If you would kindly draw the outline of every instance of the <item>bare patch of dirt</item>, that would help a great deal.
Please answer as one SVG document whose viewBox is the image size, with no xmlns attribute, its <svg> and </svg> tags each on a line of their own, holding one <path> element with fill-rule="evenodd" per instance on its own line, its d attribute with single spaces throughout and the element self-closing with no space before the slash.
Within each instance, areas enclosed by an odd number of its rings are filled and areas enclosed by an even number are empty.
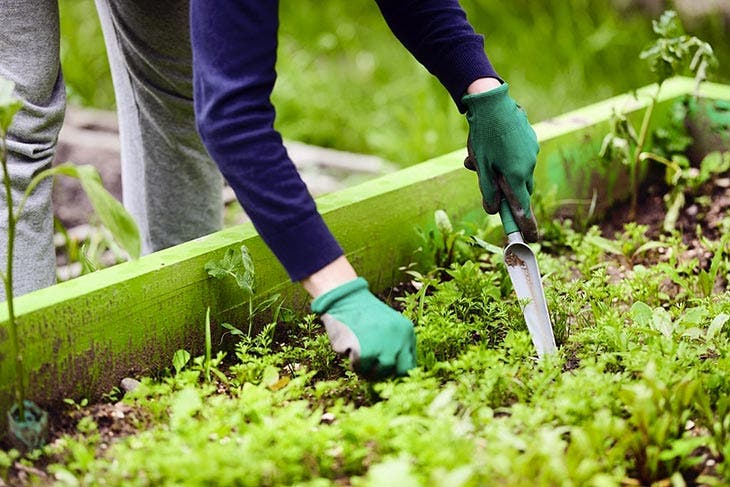
<svg viewBox="0 0 730 487">
<path fill-rule="evenodd" d="M 730 210 L 730 173 L 725 175 L 707 183 L 701 188 L 698 195 L 709 196 L 709 204 L 705 205 L 706 198 L 699 202 L 697 197 L 688 196 L 685 204 L 680 212 L 676 227 L 679 232 L 684 236 L 684 243 L 690 245 L 697 240 L 696 235 L 699 227 L 701 234 L 710 239 L 716 239 L 720 237 L 721 223 Z M 629 220 L 630 208 L 630 202 L 623 202 L 612 207 L 607 213 L 607 217 L 600 225 L 603 235 L 608 238 L 614 238 L 622 229 L 625 224 L 632 221 L 648 227 L 647 238 L 657 238 L 663 231 L 662 227 L 666 214 L 666 205 L 664 201 L 664 196 L 669 190 L 659 177 L 654 177 L 640 189 L 637 212 L 634 220 Z"/>
<path fill-rule="evenodd" d="M 101 402 L 83 407 L 70 406 L 65 408 L 49 411 L 50 437 L 49 443 L 51 447 L 66 435 L 71 438 L 93 434 L 98 435 L 97 451 L 101 454 L 105 451 L 117 440 L 137 433 L 144 428 L 148 421 L 145 411 L 120 402 L 112 403 Z M 44 485 L 52 483 L 55 477 L 47 471 L 47 467 L 54 462 L 63 462 L 62 458 L 45 456 L 31 466 L 16 460 L 11 468 L 7 480 L 7 485 Z M 0 448 L 8 451 L 11 447 L 6 441 L 0 441 Z M 79 427 L 81 421 L 86 423 L 85 427 Z M 0 477 L 0 486 L 4 486 L 3 479 Z M 92 430 L 88 428 L 91 423 L 95 424 Z"/>
</svg>

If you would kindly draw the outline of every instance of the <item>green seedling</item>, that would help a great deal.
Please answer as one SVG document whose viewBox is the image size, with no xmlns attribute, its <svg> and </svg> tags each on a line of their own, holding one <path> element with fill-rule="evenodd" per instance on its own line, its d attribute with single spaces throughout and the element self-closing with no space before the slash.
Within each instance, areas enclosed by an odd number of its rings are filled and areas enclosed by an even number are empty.
<svg viewBox="0 0 730 487">
<path fill-rule="evenodd" d="M 500 260 L 487 249 L 476 244 L 478 259 L 452 263 L 447 272 L 409 270 L 414 281 L 428 280 L 428 293 L 417 289 L 402 296 L 407 316 L 421 315 L 417 325 L 419 365 L 409 376 L 371 386 L 342 371 L 314 314 L 298 320 L 291 336 L 274 339 L 272 322 L 251 338 L 239 329 L 235 356 L 225 364 L 210 356 L 211 378 L 217 367 L 228 376 L 224 394 L 203 379 L 205 355 L 191 364 L 189 355 L 181 352 L 173 359 L 173 376 L 149 380 L 124 398 L 124 403 L 144 411 L 147 421 L 138 433 L 103 446 L 88 423 L 81 427 L 91 436 L 60 439 L 52 470 L 57 479 L 105 480 L 109 485 L 124 485 L 132 478 L 144 478 L 148 484 L 327 485 L 341 483 L 361 485 L 393 475 L 420 485 L 523 485 L 526 479 L 537 485 L 725 485 L 730 471 L 727 459 L 730 403 L 730 361 L 730 294 L 723 291 L 706 297 L 697 291 L 702 280 L 693 261 L 686 267 L 680 256 L 686 249 L 679 239 L 663 239 L 664 253 L 647 252 L 627 267 L 616 254 L 599 249 L 595 243 L 565 226 L 556 238 L 564 251 L 544 254 L 543 262 L 552 280 L 547 292 L 560 316 L 570 327 L 560 354 L 540 363 L 531 360 L 531 343 L 516 302 L 505 307 Z M 630 224 L 608 246 L 636 260 L 645 228 Z M 681 271 L 689 292 L 667 296 L 659 292 L 671 279 L 658 262 Z M 717 279 L 728 264 L 728 252 L 722 252 Z M 611 279 L 609 268 L 621 273 L 621 279 Z M 719 239 L 705 245 L 715 252 Z M 231 444 L 240 452 L 232 460 Z"/>
<path fill-rule="evenodd" d="M 688 259 L 682 262 L 673 258 L 668 262 L 658 263 L 657 268 L 662 270 L 668 278 L 680 288 L 682 293 L 692 294 L 708 298 L 716 292 L 718 283 L 722 281 L 723 271 L 727 272 L 727 248 L 730 241 L 730 235 L 724 232 L 719 241 L 713 242 L 700 236 L 699 240 L 712 254 L 708 268 L 704 269 L 697 258 Z"/>
<path fill-rule="evenodd" d="M 205 268 L 209 275 L 218 279 L 224 279 L 233 278 L 241 290 L 243 290 L 248 299 L 248 328 L 247 333 L 230 323 L 221 323 L 222 327 L 227 330 L 221 338 L 221 341 L 227 333 L 240 339 L 236 346 L 236 354 L 242 362 L 246 361 L 245 357 L 259 357 L 269 349 L 273 340 L 274 330 L 282 309 L 282 305 L 279 294 L 275 294 L 254 305 L 255 287 L 255 275 L 254 264 L 246 246 L 242 245 L 238 253 L 233 249 L 228 249 L 221 260 L 207 262 Z M 272 310 L 272 321 L 257 335 L 253 337 L 253 328 L 255 317 L 268 310 Z M 206 316 L 206 353 L 205 364 L 210 363 L 210 308 Z M 221 380 L 225 380 L 225 376 L 218 372 L 217 367 L 210 368 L 206 366 L 205 375 L 208 381 L 212 369 Z"/>
<path fill-rule="evenodd" d="M 639 188 L 639 173 L 644 162 L 650 160 L 663 164 L 672 175 L 680 171 L 679 165 L 675 162 L 645 149 L 651 136 L 650 125 L 662 86 L 665 81 L 688 70 L 694 75 L 697 85 L 706 79 L 708 70 L 716 65 L 717 61 L 710 45 L 696 37 L 687 35 L 676 12 L 669 9 L 663 13 L 658 20 L 653 21 L 653 30 L 658 37 L 654 44 L 640 53 L 640 58 L 647 60 L 650 69 L 657 79 L 657 85 L 642 119 L 638 132 L 624 113 L 614 112 L 611 122 L 611 129 L 603 141 L 600 154 L 606 160 L 619 161 L 628 167 L 633 191 L 630 210 L 630 218 L 635 218 Z"/>
<path fill-rule="evenodd" d="M 647 225 L 638 225 L 634 221 L 625 225 L 620 237 L 616 239 L 609 239 L 597 234 L 589 232 L 583 237 L 583 242 L 593 245 L 605 252 L 618 257 L 622 264 L 628 268 L 632 268 L 635 260 L 647 252 L 653 250 L 663 248 L 667 246 L 666 242 L 653 240 L 647 241 L 646 236 L 648 229 Z"/>
<path fill-rule="evenodd" d="M 187 350 L 179 349 L 174 354 L 172 360 L 172 364 L 176 375 L 180 373 L 183 368 L 187 365 L 191 358 L 190 354 Z"/>
<path fill-rule="evenodd" d="M 38 447 L 45 441 L 43 432 L 35 430 L 34 424 L 41 424 L 46 413 L 26 399 L 26 386 L 22 352 L 20 346 L 14 306 L 13 277 L 13 262 L 16 227 L 28 197 L 42 180 L 63 175 L 75 178 L 79 180 L 99 218 L 126 251 L 132 259 L 140 256 L 140 239 L 137 227 L 133 219 L 116 199 L 104 189 L 100 176 L 93 166 L 78 166 L 68 162 L 43 171 L 33 177 L 16 208 L 12 195 L 12 189 L 8 167 L 6 138 L 14 116 L 23 104 L 13 95 L 14 83 L 0 77 L 0 160 L 2 164 L 7 205 L 7 243 L 6 268 L 2 275 L 8 312 L 8 325 L 15 364 L 15 406 L 7 413 L 13 435 L 30 449 Z"/>
<path fill-rule="evenodd" d="M 227 383 L 228 379 L 225 374 L 219 367 L 226 355 L 224 351 L 219 351 L 214 358 L 212 352 L 211 326 L 210 319 L 210 307 L 206 311 L 206 316 L 204 329 L 205 339 L 204 355 L 193 358 L 191 370 L 197 374 L 196 377 L 202 376 L 206 383 L 210 383 L 212 374 L 216 376 L 223 384 Z M 176 377 L 180 376 L 181 372 L 191 362 L 191 355 L 187 350 L 179 349 L 173 355 L 172 360 L 172 364 Z"/>
<path fill-rule="evenodd" d="M 228 248 L 222 259 L 206 263 L 205 268 L 209 275 L 218 279 L 233 278 L 239 287 L 248 296 L 248 326 L 247 337 L 252 335 L 254 319 L 257 315 L 273 307 L 275 322 L 281 310 L 281 302 L 277 307 L 276 305 L 280 298 L 280 294 L 275 294 L 254 306 L 255 284 L 255 271 L 253 261 L 246 246 L 242 245 L 239 252 Z M 243 332 L 232 325 L 226 324 L 222 325 L 233 334 L 242 336 Z"/>
<path fill-rule="evenodd" d="M 685 204 L 687 195 L 697 195 L 700 188 L 714 177 L 723 173 L 730 169 L 730 152 L 714 152 L 704 157 L 700 163 L 700 167 L 696 168 L 690 165 L 689 160 L 683 155 L 674 155 L 671 161 L 657 156 L 655 157 L 661 158 L 667 167 L 666 176 L 666 182 L 671 188 L 669 193 L 665 195 L 667 210 L 663 224 L 664 232 L 670 232 L 675 228 L 681 211 Z"/>
<path fill-rule="evenodd" d="M 417 229 L 422 242 L 422 251 L 428 261 L 427 265 L 435 266 L 437 272 L 442 272 L 446 270 L 455 262 L 462 262 L 470 257 L 473 253 L 470 249 L 471 242 L 464 229 L 455 229 L 447 213 L 443 210 L 435 210 L 434 215 L 434 226 L 426 229 Z"/>
</svg>

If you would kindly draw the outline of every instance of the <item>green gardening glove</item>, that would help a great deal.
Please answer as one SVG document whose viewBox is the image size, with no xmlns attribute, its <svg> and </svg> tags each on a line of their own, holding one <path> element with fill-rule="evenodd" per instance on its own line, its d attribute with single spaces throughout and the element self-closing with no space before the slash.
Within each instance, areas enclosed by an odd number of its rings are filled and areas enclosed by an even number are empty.
<svg viewBox="0 0 730 487">
<path fill-rule="evenodd" d="M 464 163 L 465 167 L 477 171 L 484 209 L 491 214 L 498 213 L 502 198 L 507 200 L 515 220 L 526 241 L 533 242 L 538 238 L 537 226 L 530 204 L 530 198 L 534 188 L 533 174 L 539 149 L 536 135 L 529 123 L 525 113 L 508 94 L 508 83 L 483 93 L 466 95 L 461 99 L 467 108 L 467 120 L 469 124 L 468 155 Z"/>
<path fill-rule="evenodd" d="M 415 335 L 412 323 L 402 315 L 382 302 L 369 291 L 367 282 L 363 277 L 358 277 L 316 298 L 312 303 L 311 307 L 314 312 L 320 314 L 333 348 L 336 352 L 348 354 L 353 368 L 359 373 L 369 378 L 379 378 L 395 375 L 403 375 L 416 366 L 415 351 Z"/>
</svg>

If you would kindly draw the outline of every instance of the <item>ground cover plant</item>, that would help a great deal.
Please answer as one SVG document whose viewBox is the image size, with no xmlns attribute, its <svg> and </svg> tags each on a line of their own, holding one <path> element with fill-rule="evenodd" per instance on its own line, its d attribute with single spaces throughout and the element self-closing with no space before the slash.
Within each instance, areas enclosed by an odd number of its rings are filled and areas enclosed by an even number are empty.
<svg viewBox="0 0 730 487">
<path fill-rule="evenodd" d="M 569 220 L 547 222 L 539 257 L 560 350 L 556 356 L 537 361 L 497 248 L 481 244 L 489 226 L 483 223 L 445 224 L 442 212 L 439 226 L 424 232 L 423 263 L 407 269 L 410 279 L 385 296 L 417 324 L 419 367 L 406 378 L 373 384 L 358 380 L 330 350 L 326 336 L 312 316 L 282 318 L 251 336 L 244 332 L 223 337 L 234 347 L 229 357 L 172 358 L 169 373 L 143 380 L 138 388 L 104 407 L 72 405 L 64 415 L 73 428 L 50 445 L 21 460 L 13 450 L 0 453 L 0 468 L 17 483 L 57 481 L 60 485 L 344 485 L 723 485 L 730 477 L 730 322 L 730 294 L 726 288 L 730 271 L 730 217 L 714 222 L 723 229 L 718 238 L 703 238 L 701 226 L 695 247 L 688 246 L 679 232 L 664 233 L 646 245 L 647 227 L 630 223 L 612 240 L 602 235 L 599 226 L 578 232 Z M 625 250 L 612 252 L 606 242 Z"/>
</svg>

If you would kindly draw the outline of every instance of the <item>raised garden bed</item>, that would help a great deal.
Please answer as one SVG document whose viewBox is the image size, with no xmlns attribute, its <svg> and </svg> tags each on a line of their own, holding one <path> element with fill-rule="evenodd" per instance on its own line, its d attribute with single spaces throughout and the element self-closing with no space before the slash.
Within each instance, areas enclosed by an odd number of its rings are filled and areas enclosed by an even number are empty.
<svg viewBox="0 0 730 487">
<path fill-rule="evenodd" d="M 691 301 L 691 293 L 699 292 L 692 271 L 674 266 L 677 277 L 664 286 L 656 274 L 673 268 L 648 266 L 677 257 L 682 242 L 665 241 L 636 253 L 644 242 L 644 230 L 628 229 L 613 247 L 594 233 L 580 234 L 564 224 L 548 223 L 552 212 L 580 220 L 590 206 L 597 216 L 628 196 L 625 173 L 600 161 L 597 155 L 613 107 L 636 113 L 647 105 L 647 90 L 638 90 L 638 96 L 624 95 L 535 125 L 542 149 L 536 175 L 547 211 L 541 220 L 548 233 L 541 264 L 550 284 L 546 287 L 563 355 L 536 365 L 520 316 L 493 255 L 478 252 L 436 282 L 404 273 L 422 242 L 415 229 L 431 227 L 434 210 L 445 209 L 454 221 L 482 220 L 474 174 L 462 169 L 462 150 L 319 199 L 319 207 L 358 270 L 380 291 L 406 281 L 402 305 L 420 328 L 422 370 L 403 382 L 380 385 L 374 390 L 354 379 L 311 382 L 311 374 L 298 373 L 294 363 L 308 363 L 312 369 L 329 370 L 332 357 L 317 351 L 323 336 L 301 330 L 312 356 L 285 355 L 281 363 L 246 362 L 257 350 L 240 353 L 237 381 L 221 398 L 233 397 L 203 428 L 203 401 L 225 402 L 193 387 L 202 371 L 191 366 L 167 381 L 145 385 L 137 395 L 136 406 L 115 406 L 107 414 L 113 418 L 132 418 L 136 429 L 149 413 L 155 423 L 171 411 L 171 423 L 148 435 L 178 431 L 199 447 L 208 446 L 215 469 L 198 471 L 200 483 L 227 478 L 254 485 L 324 479 L 345 483 L 366 473 L 373 484 L 399 481 L 472 485 L 491 480 L 542 479 L 547 483 L 632 479 L 638 482 L 661 480 L 684 468 L 685 478 L 719 478 L 714 468 L 724 460 L 716 445 L 727 433 L 705 431 L 716 409 L 703 410 L 708 419 L 683 415 L 682 410 L 703 411 L 694 401 L 719 399 L 708 376 L 723 384 L 728 339 L 722 316 L 729 312 L 727 300 Z M 288 308 L 306 311 L 306 301 L 247 224 L 25 296 L 16 301 L 33 400 L 48 407 L 66 398 L 95 400 L 113 389 L 122 377 L 165 370 L 178 348 L 202 354 L 206 307 L 215 322 L 245 323 L 248 304 L 234 283 L 208 278 L 204 264 L 245 243 L 254 259 L 259 299 L 281 292 Z M 184 447 L 171 440 L 167 468 L 141 446 L 137 456 L 133 442 L 120 448 L 118 466 L 68 465 L 60 475 L 95 474 L 153 484 L 186 471 L 172 459 Z M 237 433 L 245 425 L 261 425 L 256 437 L 264 448 L 280 448 L 277 431 L 297 431 L 288 464 L 291 472 L 252 446 L 240 447 L 256 463 L 247 470 L 235 467 L 246 461 L 234 453 L 225 461 L 225 441 L 251 442 Z M 664 123 L 674 102 L 695 89 L 693 80 L 675 79 L 665 84 L 653 123 Z M 11 403 L 12 366 L 5 358 L 0 365 L 0 407 Z M 629 444 L 604 436 L 608 430 L 618 436 L 632 428 L 647 429 L 644 443 Z M 438 316 L 438 298 L 447 301 L 462 325 L 450 328 Z M 704 83 L 701 93 L 704 98 L 730 100 L 730 87 Z M 478 237 L 498 245 L 502 238 L 496 220 L 485 221 Z M 656 365 L 666 354 L 679 356 L 668 371 L 695 370 L 696 376 L 678 378 Z M 572 389 L 574 402 L 550 412 L 548 400 Z M 678 410 L 664 430 L 654 428 L 665 409 Z M 419 305 L 429 286 L 434 300 L 430 311 Z M 267 425 L 256 416 L 276 410 L 283 413 Z M 527 445 L 516 433 L 520 427 L 539 440 Z M 668 392 L 679 391 L 676 402 L 666 403 Z M 644 262 L 634 258 L 650 251 L 655 257 Z M 6 340 L 0 342 L 0 356 L 8 356 Z M 694 395 L 695 389 L 708 386 L 705 396 Z M 404 440 L 387 433 L 405 430 Z M 215 477 L 228 468 L 232 477 Z M 475 311 L 491 321 L 473 319 Z M 427 429 L 421 417 L 434 419 Z M 138 444 L 148 446 L 146 433 Z M 627 319 L 636 326 L 624 329 Z"/>
<path fill-rule="evenodd" d="M 306 302 L 300 290 L 288 282 L 284 271 L 248 223 L 145 257 L 20 297 L 16 304 L 29 379 L 36 392 L 33 399 L 45 405 L 66 397 L 99 397 L 126 375 L 160 369 L 177 348 L 201 351 L 202 341 L 201 325 L 208 305 L 215 320 L 243 321 L 245 309 L 238 292 L 230 284 L 209 279 L 203 266 L 210 260 L 221 257 L 227 249 L 246 244 L 255 260 L 259 296 L 281 293 L 292 308 L 304 309 Z M 434 210 L 443 208 L 456 220 L 479 210 L 479 199 L 473 173 L 462 169 L 462 150 L 320 198 L 317 205 L 360 273 L 367 278 L 375 290 L 382 290 L 403 279 L 399 268 L 410 263 L 419 241 L 414 229 L 429 224 Z M 628 196 L 628 185 L 618 183 L 626 174 L 601 162 L 597 155 L 613 107 L 636 112 L 647 106 L 647 90 L 638 90 L 637 96 L 623 95 L 534 125 L 542 146 L 535 177 L 540 183 L 540 191 L 557 201 L 582 202 L 554 209 L 566 212 L 583 211 L 596 192 L 597 213 Z M 694 85 L 690 79 L 677 79 L 666 85 L 654 121 L 659 124 L 677 98 L 692 92 Z M 0 363 L 0 409 L 6 409 L 12 401 L 12 361 L 3 359 Z M 730 98 L 727 87 L 705 83 L 702 92 L 708 98 Z M 4 335 L 0 337 L 0 357 L 9 357 L 9 344 Z M 492 241 L 498 242 L 502 236 L 496 231 Z M 0 322 L 4 321 L 5 310 L 0 310 Z"/>
</svg>

